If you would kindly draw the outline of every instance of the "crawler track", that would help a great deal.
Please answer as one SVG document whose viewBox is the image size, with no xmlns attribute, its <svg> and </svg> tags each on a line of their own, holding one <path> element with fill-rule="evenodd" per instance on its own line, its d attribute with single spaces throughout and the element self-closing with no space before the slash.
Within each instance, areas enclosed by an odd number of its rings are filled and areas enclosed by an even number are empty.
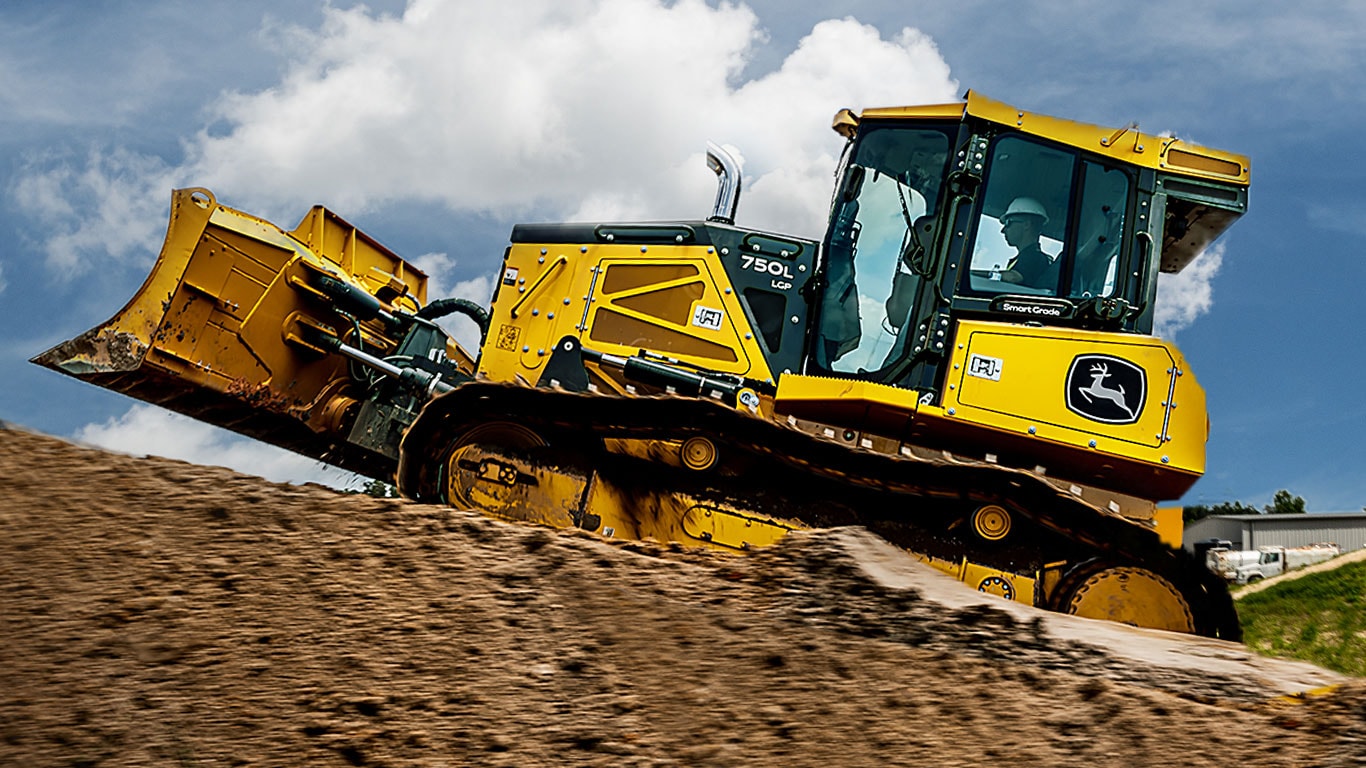
<svg viewBox="0 0 1366 768">
<path fill-rule="evenodd" d="M 951 561 L 966 559 L 1022 575 L 1065 562 L 1063 585 L 1040 603 L 1056 610 L 1067 610 L 1068 591 L 1104 567 L 1122 573 L 1144 568 L 1172 584 L 1188 604 L 1197 634 L 1236 640 L 1240 635 L 1236 613 L 1225 586 L 1184 552 L 1165 546 L 1147 526 L 1094 506 L 1030 472 L 915 450 L 894 442 L 836 433 L 833 437 L 742 413 L 719 402 L 672 396 L 630 398 L 475 381 L 432 401 L 406 437 L 397 479 L 404 493 L 422 501 L 444 503 L 443 459 L 453 442 L 476 425 L 499 421 L 520 424 L 546 437 L 547 446 L 531 459 L 584 475 L 596 473 L 622 488 L 644 494 L 677 491 L 811 526 L 860 525 L 915 553 Z M 719 462 L 704 473 L 605 451 L 606 440 L 681 441 L 703 436 L 715 444 Z M 1000 542 L 984 541 L 973 534 L 969 515 L 988 504 L 1008 510 L 1014 527 Z M 591 516 L 577 516 L 575 523 L 592 529 Z"/>
</svg>

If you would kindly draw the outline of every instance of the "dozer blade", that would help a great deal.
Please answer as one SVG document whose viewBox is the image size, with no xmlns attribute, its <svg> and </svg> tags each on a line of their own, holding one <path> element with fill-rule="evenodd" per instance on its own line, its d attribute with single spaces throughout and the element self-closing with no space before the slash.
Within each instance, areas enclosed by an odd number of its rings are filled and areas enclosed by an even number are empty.
<svg viewBox="0 0 1366 768">
<path fill-rule="evenodd" d="M 107 322 L 32 359 L 36 363 L 94 384 L 368 476 L 383 477 L 392 471 L 393 461 L 345 442 L 338 433 L 357 401 L 345 359 L 310 344 L 298 331 L 304 327 L 359 340 L 381 355 L 395 346 L 378 321 L 354 322 L 336 312 L 335 303 L 315 287 L 321 278 L 351 285 L 393 307 L 412 313 L 426 300 L 426 275 L 325 208 L 314 207 L 293 232 L 221 204 L 204 188 L 175 190 L 165 242 L 151 274 L 125 307 Z"/>
</svg>

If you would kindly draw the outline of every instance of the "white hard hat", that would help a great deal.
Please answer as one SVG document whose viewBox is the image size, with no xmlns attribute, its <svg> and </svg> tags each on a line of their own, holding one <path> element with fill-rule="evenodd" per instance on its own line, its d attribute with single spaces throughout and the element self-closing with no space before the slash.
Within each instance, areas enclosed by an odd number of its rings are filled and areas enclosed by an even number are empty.
<svg viewBox="0 0 1366 768">
<path fill-rule="evenodd" d="M 1003 223 L 1015 215 L 1032 215 L 1040 218 L 1040 225 L 1044 224 L 1049 220 L 1044 207 L 1036 199 L 1025 197 L 1018 197 L 1012 201 L 1005 212 L 1000 218 Z"/>
</svg>

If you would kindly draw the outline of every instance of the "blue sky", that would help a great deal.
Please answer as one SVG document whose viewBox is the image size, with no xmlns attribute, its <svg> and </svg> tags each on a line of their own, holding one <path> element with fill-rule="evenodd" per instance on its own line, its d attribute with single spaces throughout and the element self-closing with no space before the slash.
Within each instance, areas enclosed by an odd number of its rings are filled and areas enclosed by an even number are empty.
<svg viewBox="0 0 1366 768">
<path fill-rule="evenodd" d="M 599 218 L 698 218 L 710 208 L 714 179 L 701 160 L 707 139 L 734 146 L 745 157 L 746 185 L 739 223 L 810 235 L 819 234 L 840 141 L 827 127 L 835 110 L 952 100 L 971 88 L 1025 109 L 1113 126 L 1129 124 L 1252 156 L 1251 212 L 1180 280 L 1163 285 L 1166 324 L 1207 392 L 1211 423 L 1207 474 L 1184 501 L 1266 503 L 1280 487 L 1305 497 L 1311 511 L 1356 511 L 1366 504 L 1363 324 L 1357 307 L 1366 278 L 1366 156 L 1355 136 L 1366 117 L 1366 3 L 1236 1 L 1147 3 L 916 1 L 714 3 L 651 0 L 509 0 L 498 2 L 244 0 L 214 4 L 151 0 L 135 4 L 15 2 L 0 5 L 0 229 L 0 419 L 125 450 L 226 465 L 279 479 L 345 481 L 347 477 L 32 366 L 27 358 L 110 317 L 139 286 L 158 250 L 172 187 L 208 186 L 224 201 L 291 227 L 313 203 L 324 203 L 433 273 L 438 293 L 486 300 L 510 226 L 518 221 Z"/>
</svg>

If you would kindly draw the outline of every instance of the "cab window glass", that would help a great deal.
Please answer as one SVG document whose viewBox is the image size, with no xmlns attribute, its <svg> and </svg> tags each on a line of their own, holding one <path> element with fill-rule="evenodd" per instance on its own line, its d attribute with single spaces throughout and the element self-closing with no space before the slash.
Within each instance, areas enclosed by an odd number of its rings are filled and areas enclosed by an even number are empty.
<svg viewBox="0 0 1366 768">
<path fill-rule="evenodd" d="M 984 196 L 974 231 L 972 255 L 965 287 L 972 293 L 1058 295 L 1063 277 L 1065 257 L 1069 245 L 1066 239 L 1076 158 L 1072 153 L 1040 145 L 1019 137 L 1009 136 L 997 141 L 992 148 Z"/>
<path fill-rule="evenodd" d="M 1077 243 L 1070 284 L 1070 297 L 1077 299 L 1111 296 L 1116 290 L 1120 265 L 1120 249 L 1132 182 L 1131 176 L 1123 170 L 1087 161 L 1083 169 L 1083 186 L 1077 218 Z"/>
<path fill-rule="evenodd" d="M 869 129 L 853 148 L 834 203 L 825 264 L 827 287 L 822 302 L 816 363 L 823 368 L 850 374 L 879 370 L 902 348 L 901 330 L 912 310 L 911 301 L 927 272 L 923 248 L 914 237 L 917 222 L 923 229 L 935 214 L 949 153 L 950 135 L 944 128 L 892 126 Z"/>
</svg>

